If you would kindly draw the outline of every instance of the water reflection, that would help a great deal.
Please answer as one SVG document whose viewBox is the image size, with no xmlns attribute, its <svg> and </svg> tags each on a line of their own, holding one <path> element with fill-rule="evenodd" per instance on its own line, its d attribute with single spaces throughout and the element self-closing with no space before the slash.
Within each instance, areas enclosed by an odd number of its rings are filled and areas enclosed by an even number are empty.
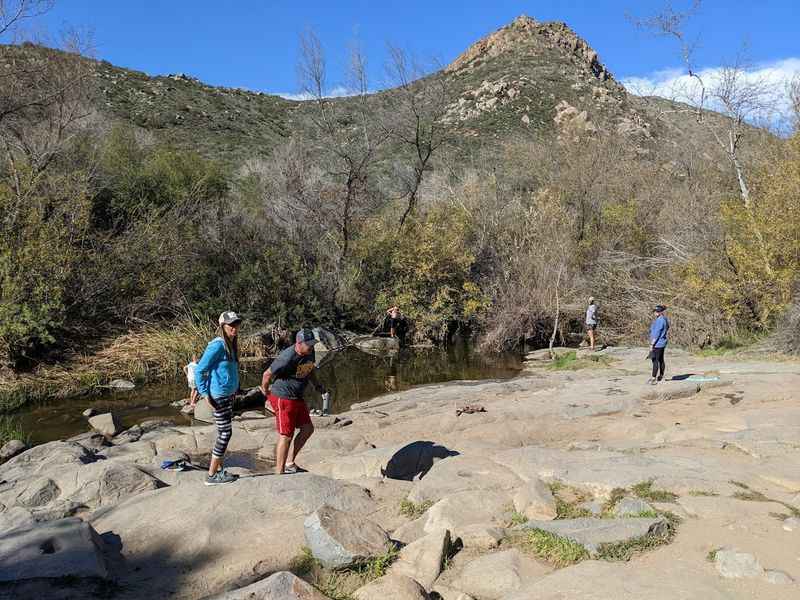
<svg viewBox="0 0 800 600">
<path fill-rule="evenodd" d="M 473 352 L 467 345 L 460 345 L 446 350 L 431 348 L 409 348 L 391 356 L 377 356 L 352 348 L 347 348 L 320 361 L 320 379 L 332 393 L 332 413 L 346 411 L 352 404 L 365 401 L 385 393 L 405 390 L 417 385 L 454 380 L 500 379 L 513 377 L 520 370 L 520 358 L 514 354 L 484 355 Z M 179 424 L 189 424 L 189 418 L 182 415 L 170 403 L 188 396 L 185 379 L 173 382 L 147 385 L 130 392 L 109 392 L 99 396 L 57 401 L 27 407 L 17 415 L 21 425 L 35 443 L 67 438 L 87 430 L 86 419 L 80 414 L 91 406 L 100 412 L 115 411 L 126 427 L 148 419 L 169 419 Z M 243 376 L 243 389 L 260 384 L 261 368 L 253 368 Z M 321 396 L 309 385 L 307 399 L 312 408 L 322 408 Z"/>
</svg>

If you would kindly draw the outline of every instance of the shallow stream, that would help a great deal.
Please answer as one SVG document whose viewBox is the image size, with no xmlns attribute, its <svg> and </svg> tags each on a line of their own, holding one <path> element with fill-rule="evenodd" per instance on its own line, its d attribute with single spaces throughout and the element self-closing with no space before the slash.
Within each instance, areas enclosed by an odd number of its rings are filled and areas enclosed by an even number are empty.
<svg viewBox="0 0 800 600">
<path fill-rule="evenodd" d="M 408 348 L 393 356 L 375 356 L 353 348 L 347 348 L 322 360 L 319 373 L 321 381 L 332 393 L 332 413 L 345 412 L 352 404 L 365 401 L 385 393 L 405 390 L 417 385 L 457 380 L 505 379 L 517 375 L 521 366 L 520 356 L 513 354 L 485 355 L 474 352 L 469 346 L 461 345 L 446 350 L 435 348 Z M 15 418 L 32 443 L 39 443 L 66 438 L 88 431 L 88 425 L 81 412 L 90 407 L 102 413 L 114 410 L 126 428 L 148 419 L 169 419 L 178 424 L 190 424 L 190 418 L 183 415 L 171 403 L 189 395 L 184 378 L 177 381 L 144 385 L 128 392 L 109 392 L 101 395 L 52 401 L 28 405 L 15 414 Z M 250 364 L 240 387 L 245 389 L 259 384 L 262 369 Z M 307 400 L 312 408 L 321 408 L 321 399 L 312 386 L 308 388 Z"/>
</svg>

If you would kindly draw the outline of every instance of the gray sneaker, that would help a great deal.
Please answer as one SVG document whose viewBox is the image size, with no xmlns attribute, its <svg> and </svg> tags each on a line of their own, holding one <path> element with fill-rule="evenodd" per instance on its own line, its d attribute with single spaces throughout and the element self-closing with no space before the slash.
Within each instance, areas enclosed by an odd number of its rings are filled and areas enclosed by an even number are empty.
<svg viewBox="0 0 800 600">
<path fill-rule="evenodd" d="M 230 483 L 236 481 L 238 478 L 234 475 L 227 473 L 224 469 L 212 475 L 206 477 L 205 484 L 209 486 Z"/>
</svg>

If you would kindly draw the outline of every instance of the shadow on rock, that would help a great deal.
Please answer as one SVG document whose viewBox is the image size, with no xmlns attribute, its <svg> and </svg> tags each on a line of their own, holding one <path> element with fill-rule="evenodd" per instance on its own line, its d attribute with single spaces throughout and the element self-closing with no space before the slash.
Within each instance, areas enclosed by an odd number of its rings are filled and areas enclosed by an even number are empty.
<svg viewBox="0 0 800 600">
<path fill-rule="evenodd" d="M 431 468 L 436 461 L 449 457 L 458 455 L 459 453 L 430 441 L 415 441 L 399 449 L 388 461 L 385 468 L 380 470 L 383 476 L 392 479 L 412 481 L 417 477 L 423 477 Z"/>
</svg>

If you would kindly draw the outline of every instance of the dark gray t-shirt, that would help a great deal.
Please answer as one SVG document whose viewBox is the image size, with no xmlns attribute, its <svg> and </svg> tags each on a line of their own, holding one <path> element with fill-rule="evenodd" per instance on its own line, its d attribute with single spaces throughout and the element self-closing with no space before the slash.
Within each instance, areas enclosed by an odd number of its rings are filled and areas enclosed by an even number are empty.
<svg viewBox="0 0 800 600">
<path fill-rule="evenodd" d="M 295 399 L 302 399 L 305 388 L 316 367 L 314 351 L 303 357 L 294 350 L 296 346 L 292 345 L 281 352 L 273 361 L 269 368 L 274 378 L 270 390 L 273 395 L 284 398 Z"/>
</svg>

